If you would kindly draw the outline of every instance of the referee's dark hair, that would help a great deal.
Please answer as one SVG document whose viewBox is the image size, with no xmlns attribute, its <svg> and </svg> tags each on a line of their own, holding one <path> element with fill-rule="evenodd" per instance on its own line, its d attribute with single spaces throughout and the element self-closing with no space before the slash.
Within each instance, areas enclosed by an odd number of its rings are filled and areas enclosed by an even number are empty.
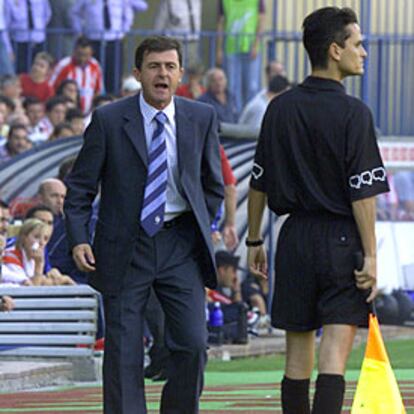
<svg viewBox="0 0 414 414">
<path fill-rule="evenodd" d="M 336 42 L 341 48 L 345 47 L 345 41 L 350 37 L 350 33 L 346 26 L 353 23 L 358 23 L 356 14 L 351 8 L 325 7 L 313 12 L 304 19 L 303 26 L 303 40 L 304 46 L 310 58 L 311 64 L 314 69 L 326 69 L 328 64 L 328 51 L 331 44 Z"/>
<path fill-rule="evenodd" d="M 153 52 L 163 52 L 171 50 L 176 50 L 178 55 L 179 64 L 181 68 L 183 63 L 182 56 L 182 50 L 180 42 L 176 39 L 164 36 L 153 36 L 145 39 L 139 44 L 135 52 L 135 67 L 140 70 L 144 59 L 145 54 Z"/>
</svg>

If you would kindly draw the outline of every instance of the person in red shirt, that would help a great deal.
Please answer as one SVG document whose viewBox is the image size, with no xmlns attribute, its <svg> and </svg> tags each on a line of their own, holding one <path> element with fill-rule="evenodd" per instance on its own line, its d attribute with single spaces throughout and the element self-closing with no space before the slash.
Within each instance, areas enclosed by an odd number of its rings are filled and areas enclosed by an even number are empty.
<svg viewBox="0 0 414 414">
<path fill-rule="evenodd" d="M 176 95 L 184 97 L 191 99 L 196 99 L 203 94 L 206 90 L 201 83 L 202 78 L 204 74 L 204 70 L 201 65 L 198 65 L 187 68 L 188 79 L 188 83 L 179 86 L 176 91 Z"/>
<path fill-rule="evenodd" d="M 45 102 L 55 94 L 53 87 L 49 85 L 48 80 L 53 62 L 52 56 L 45 52 L 38 52 L 36 55 L 30 71 L 29 73 L 24 73 L 20 75 L 20 79 L 22 90 L 22 96 L 27 97 L 37 97 L 41 102 Z"/>
</svg>

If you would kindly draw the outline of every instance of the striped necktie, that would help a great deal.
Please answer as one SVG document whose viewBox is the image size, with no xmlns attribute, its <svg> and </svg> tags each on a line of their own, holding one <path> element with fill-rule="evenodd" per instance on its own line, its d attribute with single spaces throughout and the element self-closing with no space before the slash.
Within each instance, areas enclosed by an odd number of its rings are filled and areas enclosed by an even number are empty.
<svg viewBox="0 0 414 414">
<path fill-rule="evenodd" d="M 166 198 L 166 194 L 168 171 L 166 144 L 164 129 L 164 125 L 167 120 L 166 115 L 162 112 L 158 112 L 154 118 L 156 122 L 156 128 L 153 134 L 149 150 L 148 158 L 148 172 L 146 185 L 144 195 L 144 200 L 141 212 L 141 225 L 149 237 L 152 237 L 163 227 Z"/>
</svg>

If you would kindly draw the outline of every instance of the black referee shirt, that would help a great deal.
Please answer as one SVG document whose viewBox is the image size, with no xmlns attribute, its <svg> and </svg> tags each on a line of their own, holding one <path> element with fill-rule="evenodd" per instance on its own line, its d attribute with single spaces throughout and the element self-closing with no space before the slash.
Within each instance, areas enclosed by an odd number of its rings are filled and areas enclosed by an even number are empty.
<svg viewBox="0 0 414 414">
<path fill-rule="evenodd" d="M 277 97 L 270 103 L 264 118 L 255 157 L 250 184 L 252 188 L 267 193 L 269 208 L 279 215 L 297 212 L 326 212 L 347 216 L 352 215 L 351 202 L 370 197 L 389 190 L 386 174 L 379 152 L 371 113 L 368 107 L 360 100 L 346 94 L 343 85 L 336 81 L 309 76 L 303 83 Z"/>
</svg>

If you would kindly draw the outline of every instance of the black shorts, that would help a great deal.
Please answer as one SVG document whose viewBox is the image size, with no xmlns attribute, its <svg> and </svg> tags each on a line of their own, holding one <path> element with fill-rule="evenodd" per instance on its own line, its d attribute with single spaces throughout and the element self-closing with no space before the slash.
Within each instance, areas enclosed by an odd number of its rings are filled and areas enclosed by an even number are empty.
<svg viewBox="0 0 414 414">
<path fill-rule="evenodd" d="M 369 292 L 357 289 L 354 273 L 355 253 L 363 251 L 356 225 L 352 218 L 324 214 L 314 215 L 306 215 L 294 215 L 288 218 L 282 227 L 279 237 L 275 260 L 275 286 L 272 307 L 272 322 L 275 327 L 291 331 L 307 331 L 317 329 L 326 324 L 341 324 L 361 326 L 368 326 L 369 305 L 365 302 Z"/>
</svg>

